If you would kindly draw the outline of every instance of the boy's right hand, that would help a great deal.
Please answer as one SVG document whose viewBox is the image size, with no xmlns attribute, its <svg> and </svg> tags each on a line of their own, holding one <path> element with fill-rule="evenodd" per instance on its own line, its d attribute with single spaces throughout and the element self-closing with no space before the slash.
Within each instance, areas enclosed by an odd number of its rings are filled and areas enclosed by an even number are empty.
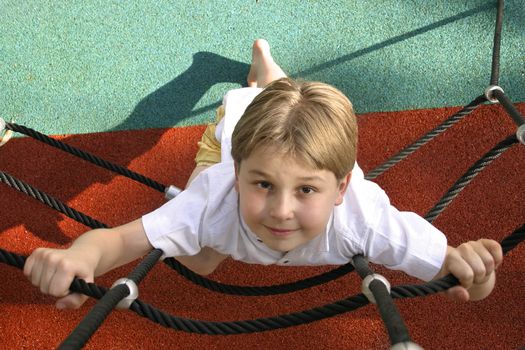
<svg viewBox="0 0 525 350">
<path fill-rule="evenodd" d="M 70 293 L 69 288 L 75 276 L 88 282 L 93 282 L 95 266 L 93 257 L 88 253 L 73 249 L 60 249 L 38 248 L 27 259 L 24 268 L 24 273 L 34 286 L 39 287 L 42 293 L 51 295 L 59 298 L 55 304 L 58 309 L 73 308 L 79 308 L 89 297 L 76 293 Z"/>
</svg>

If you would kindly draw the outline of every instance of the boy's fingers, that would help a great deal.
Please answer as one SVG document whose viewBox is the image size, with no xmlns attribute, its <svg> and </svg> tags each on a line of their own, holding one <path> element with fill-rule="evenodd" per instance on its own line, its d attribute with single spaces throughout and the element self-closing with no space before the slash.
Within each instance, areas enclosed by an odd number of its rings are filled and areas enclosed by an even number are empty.
<svg viewBox="0 0 525 350">
<path fill-rule="evenodd" d="M 74 275 L 70 274 L 60 274 L 56 273 L 51 281 L 50 280 L 49 294 L 56 297 L 63 297 L 69 294 L 69 288 L 73 279 L 74 279 Z"/>
<path fill-rule="evenodd" d="M 497 241 L 488 239 L 479 239 L 480 243 L 484 246 L 491 255 L 493 258 L 494 264 L 494 268 L 496 268 L 502 263 L 503 259 L 503 251 L 501 245 Z"/>
<path fill-rule="evenodd" d="M 457 247 L 456 254 L 451 262 L 449 267 L 449 271 L 460 281 L 461 285 L 467 289 L 471 287 L 474 281 L 475 277 L 474 271 L 471 266 L 471 261 L 474 255 L 471 248 L 468 244 L 464 244 Z"/>
<path fill-rule="evenodd" d="M 88 298 L 88 297 L 82 294 L 77 293 L 73 293 L 57 300 L 56 304 L 55 304 L 58 309 L 76 309 L 80 307 Z"/>
<path fill-rule="evenodd" d="M 465 267 L 461 269 L 459 269 L 455 272 L 454 270 L 451 270 L 451 272 L 459 281 L 461 286 L 468 289 L 469 288 L 473 285 L 474 279 L 474 274 L 472 270 L 466 263 Z"/>
<path fill-rule="evenodd" d="M 475 248 L 478 255 L 482 262 L 484 266 L 486 271 L 485 270 L 486 275 L 488 275 L 492 273 L 496 269 L 497 263 L 495 256 L 492 254 L 491 250 L 490 250 L 480 242 Z"/>
<path fill-rule="evenodd" d="M 43 263 L 39 262 L 38 262 L 33 265 L 31 272 L 30 278 L 33 285 L 39 287 L 41 282 L 44 265 Z"/>
<path fill-rule="evenodd" d="M 50 265 L 52 266 L 47 266 L 43 269 L 41 278 L 40 283 L 40 289 L 42 293 L 47 294 L 51 294 L 50 291 L 50 286 L 52 286 L 52 281 L 57 272 L 55 266 Z"/>
<path fill-rule="evenodd" d="M 468 292 L 464 287 L 460 286 L 455 286 L 450 288 L 446 291 L 445 292 L 451 299 L 462 302 L 466 302 L 469 301 L 470 296 Z"/>
<path fill-rule="evenodd" d="M 23 272 L 26 277 L 29 277 L 31 273 L 34 262 L 33 255 L 30 255 L 26 260 L 25 264 L 24 265 Z"/>
<path fill-rule="evenodd" d="M 487 269 L 483 259 L 475 250 L 466 258 L 468 264 L 472 270 L 473 274 L 473 278 L 472 281 L 474 284 L 478 284 L 486 282 L 488 273 L 487 274 Z M 491 260 L 491 256 L 486 259 Z"/>
<path fill-rule="evenodd" d="M 56 304 L 55 304 L 58 309 L 76 309 L 80 307 L 89 297 L 83 294 L 77 293 L 71 293 L 57 300 Z M 72 273 L 63 277 L 59 280 L 55 281 L 56 283 L 56 287 L 58 291 L 62 290 L 65 294 L 69 293 L 69 288 L 76 274 Z M 86 282 L 91 283 L 94 281 L 94 277 L 91 275 L 84 275 L 80 274 L 77 278 L 84 279 Z"/>
</svg>

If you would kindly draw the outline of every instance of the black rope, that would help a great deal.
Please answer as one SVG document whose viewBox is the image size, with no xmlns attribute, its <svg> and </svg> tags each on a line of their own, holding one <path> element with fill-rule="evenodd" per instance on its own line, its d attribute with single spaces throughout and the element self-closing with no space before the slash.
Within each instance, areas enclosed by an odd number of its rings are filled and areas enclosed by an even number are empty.
<svg viewBox="0 0 525 350">
<path fill-rule="evenodd" d="M 11 266 L 15 267 L 19 269 L 23 269 L 27 257 L 19 255 L 15 253 L 10 252 L 0 248 L 0 262 L 4 263 Z"/>
<path fill-rule="evenodd" d="M 525 240 L 525 224 L 519 228 L 515 230 L 513 234 L 505 238 L 501 241 L 502 250 L 505 255 L 511 250 L 518 244 L 524 240 Z"/>
<path fill-rule="evenodd" d="M 131 304 L 130 309 L 134 311 L 141 316 L 146 317 L 152 321 L 167 327 L 194 333 L 203 333 L 212 335 L 249 333 L 265 331 L 299 325 L 334 316 L 346 312 L 351 311 L 368 304 L 368 300 L 362 293 L 357 295 L 316 308 L 300 312 L 272 317 L 252 320 L 228 322 L 214 322 L 194 320 L 172 316 L 149 305 L 137 299 Z M 458 284 L 458 280 L 451 274 L 440 279 L 421 284 L 396 286 L 391 288 L 391 294 L 394 299 L 419 297 L 442 292 Z M 108 291 L 82 280 L 75 279 L 70 287 L 71 291 L 80 293 L 97 298 L 101 298 L 100 294 Z M 525 239 L 525 224 L 505 239 L 501 242 L 505 254 L 511 250 Z M 22 269 L 25 258 L 0 249 L 0 262 L 7 258 L 15 267 Z"/>
<path fill-rule="evenodd" d="M 13 131 L 24 134 L 44 143 L 76 156 L 101 167 L 127 177 L 152 188 L 160 192 L 165 192 L 166 186 L 143 175 L 139 174 L 119 165 L 110 162 L 89 153 L 73 147 L 27 127 L 13 123 L 6 122 L 6 128 Z"/>
<path fill-rule="evenodd" d="M 95 219 L 72 208 L 60 201 L 45 193 L 22 181 L 17 179 L 6 173 L 0 171 L 0 181 L 17 190 L 64 214 L 78 222 L 92 228 L 107 228 L 107 226 Z"/>
<path fill-rule="evenodd" d="M 62 350 L 78 349 L 82 348 L 96 331 L 98 330 L 104 321 L 117 305 L 119 302 L 130 294 L 130 288 L 125 284 L 118 284 L 105 293 L 104 295 L 69 335 L 61 344 L 58 348 Z M 137 267 L 126 277 L 138 285 L 146 275 L 154 266 L 162 254 L 162 250 L 156 249 L 151 251 Z"/>
<path fill-rule="evenodd" d="M 129 293 L 129 288 L 125 285 L 118 285 L 106 292 L 96 305 L 92 308 L 88 314 L 59 346 L 58 349 L 64 350 L 68 349 L 79 349 L 83 347 L 107 317 L 113 310 L 120 300 L 124 299 Z"/>
<path fill-rule="evenodd" d="M 431 223 L 436 219 L 457 195 L 488 165 L 514 144 L 518 142 L 518 141 L 515 135 L 511 135 L 499 143 L 488 152 L 480 159 L 471 166 L 463 176 L 459 179 L 456 182 L 438 202 L 425 216 L 425 219 Z"/>
<path fill-rule="evenodd" d="M 164 260 L 166 264 L 175 270 L 181 275 L 190 281 L 200 286 L 210 290 L 226 294 L 248 296 L 263 296 L 283 294 L 298 291 L 329 282 L 346 275 L 354 270 L 353 264 L 349 263 L 340 266 L 327 272 L 294 282 L 277 285 L 263 286 L 242 286 L 226 284 L 209 279 L 197 274 L 190 270 L 175 259 L 170 258 Z"/>
<path fill-rule="evenodd" d="M 366 179 L 370 180 L 374 179 L 390 168 L 406 158 L 411 154 L 430 141 L 442 133 L 476 109 L 480 105 L 486 101 L 486 97 L 484 95 L 480 95 L 467 105 L 465 106 L 459 111 L 450 117 L 444 122 L 420 138 L 410 145 L 409 145 L 388 160 L 365 175 Z"/>
<path fill-rule="evenodd" d="M 504 2 L 503 0 L 498 0 L 497 12 L 495 28 L 493 43 L 492 64 L 490 83 L 490 85 L 498 85 L 499 83 L 500 54 L 501 40 L 502 24 L 503 20 Z"/>
<path fill-rule="evenodd" d="M 215 322 L 198 320 L 176 317 L 148 305 L 138 300 L 132 304 L 131 309 L 139 315 L 147 318 L 163 326 L 192 333 L 215 335 L 228 335 L 261 332 L 301 325 L 334 316 L 357 309 L 368 304 L 368 300 L 363 294 L 359 294 L 352 297 L 338 301 L 334 303 L 299 312 L 280 315 L 278 316 L 248 320 L 224 322 Z"/>
<path fill-rule="evenodd" d="M 382 318 L 390 338 L 392 345 L 411 341 L 408 330 L 395 304 L 394 303 L 387 286 L 381 280 L 374 279 L 369 283 L 368 287 L 373 294 L 375 300 L 381 317 Z M 367 260 L 361 255 L 357 255 L 352 258 L 356 270 L 363 280 L 374 273 L 369 266 Z"/>
<path fill-rule="evenodd" d="M 510 100 L 501 90 L 495 89 L 497 90 L 492 91 L 493 96 L 497 98 L 497 99 L 504 108 L 514 122 L 518 127 L 524 124 L 525 124 L 525 121 L 523 117 Z"/>
</svg>

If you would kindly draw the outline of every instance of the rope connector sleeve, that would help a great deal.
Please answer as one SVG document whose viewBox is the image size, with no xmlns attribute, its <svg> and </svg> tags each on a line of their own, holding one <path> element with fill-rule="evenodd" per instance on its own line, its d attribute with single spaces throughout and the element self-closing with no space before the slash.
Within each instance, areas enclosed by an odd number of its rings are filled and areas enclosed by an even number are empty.
<svg viewBox="0 0 525 350">
<path fill-rule="evenodd" d="M 170 200 L 177 196 L 182 190 L 176 187 L 176 186 L 171 185 L 165 188 L 165 198 L 168 200 Z"/>
<path fill-rule="evenodd" d="M 138 287 L 136 283 L 132 280 L 128 278 L 120 278 L 114 282 L 111 288 L 113 288 L 119 285 L 124 284 L 128 287 L 129 291 L 129 295 L 127 296 L 119 302 L 116 306 L 117 309 L 129 309 L 131 304 L 138 298 L 139 294 Z"/>
<path fill-rule="evenodd" d="M 391 350 L 423 350 L 423 348 L 417 344 L 413 342 L 409 341 L 405 342 L 400 342 L 393 345 L 390 349 Z"/>
<path fill-rule="evenodd" d="M 496 90 L 498 90 L 503 93 L 504 93 L 504 91 L 500 86 L 494 85 L 489 85 L 485 90 L 485 96 L 488 101 L 492 103 L 497 103 L 500 101 L 495 97 L 493 96 L 493 92 Z"/>
<path fill-rule="evenodd" d="M 376 304 L 376 300 L 371 290 L 370 289 L 370 283 L 375 280 L 379 281 L 383 283 L 387 289 L 387 290 L 390 295 L 391 287 L 391 286 L 387 279 L 383 276 L 379 274 L 374 273 L 367 276 L 363 279 L 362 284 L 362 291 L 363 293 L 368 299 L 371 303 Z"/>
<path fill-rule="evenodd" d="M 525 145 L 525 124 L 521 124 L 523 125 L 519 126 L 516 132 L 516 136 L 520 143 Z"/>
</svg>

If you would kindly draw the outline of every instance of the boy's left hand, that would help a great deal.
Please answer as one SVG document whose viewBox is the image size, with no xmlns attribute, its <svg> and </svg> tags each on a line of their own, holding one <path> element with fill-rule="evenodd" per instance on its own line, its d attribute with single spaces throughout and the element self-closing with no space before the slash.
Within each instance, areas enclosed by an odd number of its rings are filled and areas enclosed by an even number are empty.
<svg viewBox="0 0 525 350">
<path fill-rule="evenodd" d="M 490 294 L 494 287 L 495 281 L 495 270 L 501 263 L 503 259 L 503 252 L 500 244 L 493 240 L 485 239 L 481 239 L 477 241 L 470 241 L 462 244 L 456 248 L 448 246 L 444 263 L 437 277 L 442 277 L 450 273 L 460 281 L 460 285 L 452 287 L 446 291 L 447 295 L 456 300 L 460 301 L 479 300 L 484 298 Z"/>
</svg>

